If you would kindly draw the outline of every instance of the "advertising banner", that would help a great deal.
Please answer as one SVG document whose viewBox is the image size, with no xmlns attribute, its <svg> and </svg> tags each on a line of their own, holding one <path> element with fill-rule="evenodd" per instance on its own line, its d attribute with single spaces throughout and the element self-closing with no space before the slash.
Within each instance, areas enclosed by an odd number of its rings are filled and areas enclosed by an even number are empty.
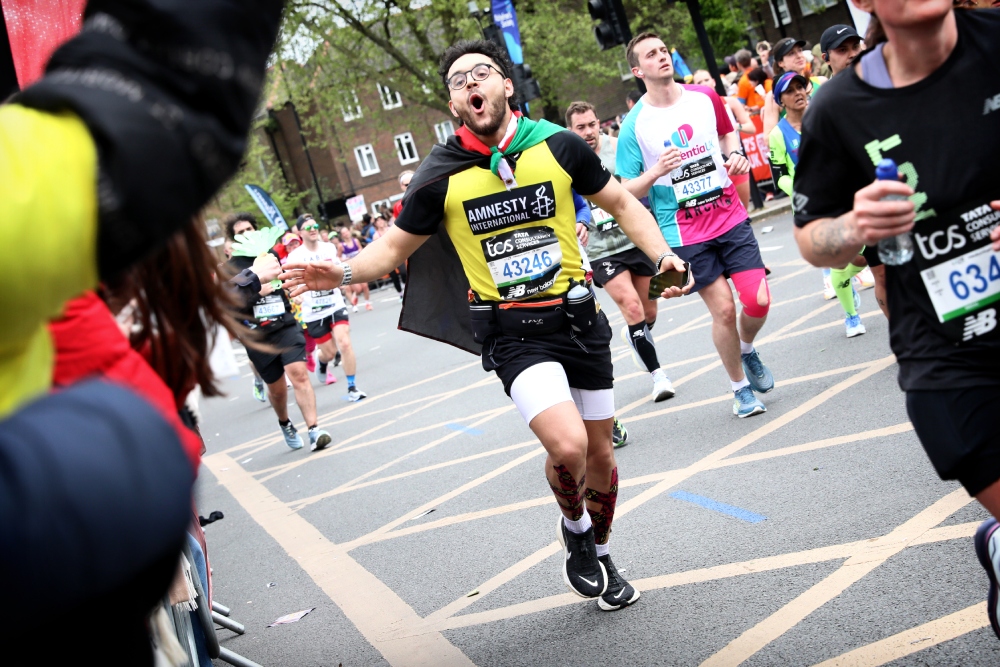
<svg viewBox="0 0 1000 667">
<path fill-rule="evenodd" d="M 523 55 L 518 24 L 514 7 L 511 0 L 492 0 L 491 7 L 494 23 L 501 28 L 509 55 L 513 65 L 523 64 Z"/>
<path fill-rule="evenodd" d="M 281 213 L 270 197 L 269 194 L 257 185 L 247 184 L 245 188 L 253 199 L 261 211 L 267 218 L 272 226 L 279 227 L 287 232 L 289 228 Z"/>
</svg>

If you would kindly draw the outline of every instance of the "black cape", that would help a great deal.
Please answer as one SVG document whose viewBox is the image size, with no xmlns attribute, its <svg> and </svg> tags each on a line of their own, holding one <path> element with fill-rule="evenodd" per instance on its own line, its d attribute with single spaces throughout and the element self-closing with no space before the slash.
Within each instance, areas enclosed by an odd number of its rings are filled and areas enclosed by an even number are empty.
<svg viewBox="0 0 1000 667">
<path fill-rule="evenodd" d="M 482 344 L 475 342 L 470 323 L 468 301 L 469 283 L 456 250 L 442 224 L 438 229 L 410 258 L 408 264 L 408 280 L 398 326 L 402 330 L 449 344 L 478 356 L 482 351 Z M 403 200 L 404 204 L 417 190 L 474 166 L 489 168 L 490 156 L 471 151 L 461 146 L 457 136 L 451 135 L 445 145 L 436 145 L 414 174 Z"/>
</svg>

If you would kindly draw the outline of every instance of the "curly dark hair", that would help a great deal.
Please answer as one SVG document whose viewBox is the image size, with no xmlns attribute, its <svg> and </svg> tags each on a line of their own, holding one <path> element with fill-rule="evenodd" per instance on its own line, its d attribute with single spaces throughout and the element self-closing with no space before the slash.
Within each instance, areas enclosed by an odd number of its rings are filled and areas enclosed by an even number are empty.
<svg viewBox="0 0 1000 667">
<path fill-rule="evenodd" d="M 246 212 L 239 212 L 229 216 L 225 222 L 226 237 L 231 240 L 235 240 L 234 228 L 235 224 L 242 221 L 250 223 L 255 230 L 260 228 L 259 224 L 256 218 L 252 213 Z"/>
<path fill-rule="evenodd" d="M 449 70 L 456 60 L 463 56 L 471 53 L 483 55 L 492 60 L 506 79 L 513 79 L 514 66 L 505 50 L 494 42 L 487 40 L 462 40 L 450 46 L 444 51 L 441 57 L 438 73 L 443 83 L 447 86 L 447 78 Z M 514 94 L 507 102 L 512 110 L 518 108 L 516 88 Z"/>
</svg>

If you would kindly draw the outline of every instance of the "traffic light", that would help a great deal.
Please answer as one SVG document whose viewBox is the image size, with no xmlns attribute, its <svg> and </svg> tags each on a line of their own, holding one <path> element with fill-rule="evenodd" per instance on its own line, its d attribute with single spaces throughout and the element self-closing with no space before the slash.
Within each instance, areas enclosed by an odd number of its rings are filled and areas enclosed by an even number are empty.
<svg viewBox="0 0 1000 667">
<path fill-rule="evenodd" d="M 631 38 L 631 33 L 621 0 L 588 0 L 588 10 L 593 20 L 600 21 L 594 29 L 595 36 L 601 50 L 606 50 L 615 46 L 626 44 Z"/>
<path fill-rule="evenodd" d="M 533 78 L 532 71 L 529 65 L 525 63 L 514 65 L 513 82 L 522 104 L 541 97 L 540 87 L 536 79 Z"/>
</svg>

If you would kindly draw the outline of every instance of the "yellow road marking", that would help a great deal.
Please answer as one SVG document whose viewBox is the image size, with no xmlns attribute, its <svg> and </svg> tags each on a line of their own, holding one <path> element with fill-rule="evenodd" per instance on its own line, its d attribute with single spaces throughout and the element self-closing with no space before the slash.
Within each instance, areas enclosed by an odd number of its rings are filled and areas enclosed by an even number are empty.
<svg viewBox="0 0 1000 667">
<path fill-rule="evenodd" d="M 415 637 L 394 638 L 389 636 L 394 628 L 418 623 L 421 619 L 409 605 L 385 584 L 350 557 L 347 552 L 332 543 L 317 529 L 282 503 L 231 458 L 223 453 L 204 457 L 203 462 L 225 488 L 247 512 L 299 565 L 358 629 L 368 642 L 392 665 L 437 667 L 442 665 L 473 666 L 473 662 L 439 633 L 431 632 Z"/>
<path fill-rule="evenodd" d="M 907 547 L 911 542 L 972 501 L 971 497 L 961 488 L 939 500 L 883 537 L 865 543 L 864 547 L 854 554 L 837 570 L 801 594 L 770 616 L 744 632 L 725 647 L 702 663 L 702 667 L 733 667 L 742 663 L 803 620 L 814 611 L 840 594 L 887 560 Z"/>
<path fill-rule="evenodd" d="M 717 462 L 735 453 L 789 423 L 797 419 L 836 395 L 879 372 L 894 362 L 892 355 L 870 363 L 858 373 L 825 390 L 801 405 L 765 424 L 730 444 L 704 457 L 690 466 L 667 473 L 663 480 L 629 500 L 619 504 L 616 509 L 616 520 L 694 475 L 710 468 Z M 452 615 L 488 596 L 490 592 L 515 578 L 527 569 L 559 551 L 559 544 L 554 541 L 479 586 L 480 594 L 472 598 L 463 596 L 430 616 L 437 619 L 446 613 Z"/>
<path fill-rule="evenodd" d="M 631 581 L 634 587 L 643 592 L 647 592 L 738 577 L 746 575 L 850 558 L 863 550 L 872 540 L 867 539 L 851 542 L 737 562 L 655 576 Z M 485 624 L 576 604 L 585 604 L 589 602 L 569 593 L 545 597 L 481 612 L 475 612 L 458 616 L 430 615 L 417 625 L 409 629 L 399 628 L 396 636 L 401 637 L 429 632 L 442 631 Z M 908 545 L 928 544 L 956 539 L 966 539 L 974 533 L 980 522 L 930 529 Z"/>
<path fill-rule="evenodd" d="M 898 434 L 912 430 L 912 425 L 908 422 L 896 425 L 853 434 L 820 440 L 758 453 L 724 459 L 713 465 L 711 469 L 733 466 L 796 454 Z M 351 548 L 366 544 L 388 540 L 434 529 L 496 516 L 555 503 L 551 493 L 536 498 L 482 510 L 455 515 L 386 533 L 373 538 L 364 537 L 354 541 Z M 619 488 L 628 488 L 658 482 L 675 473 L 676 469 L 624 479 L 620 483 Z M 523 445 L 539 444 L 536 440 Z M 536 453 L 540 454 L 545 450 L 539 449 Z M 955 537 L 965 535 L 960 532 Z"/>
<path fill-rule="evenodd" d="M 814 667 L 878 667 L 944 642 L 990 625 L 985 601 L 962 610 L 897 634 L 869 645 L 850 651 L 832 659 L 819 663 Z"/>
</svg>

